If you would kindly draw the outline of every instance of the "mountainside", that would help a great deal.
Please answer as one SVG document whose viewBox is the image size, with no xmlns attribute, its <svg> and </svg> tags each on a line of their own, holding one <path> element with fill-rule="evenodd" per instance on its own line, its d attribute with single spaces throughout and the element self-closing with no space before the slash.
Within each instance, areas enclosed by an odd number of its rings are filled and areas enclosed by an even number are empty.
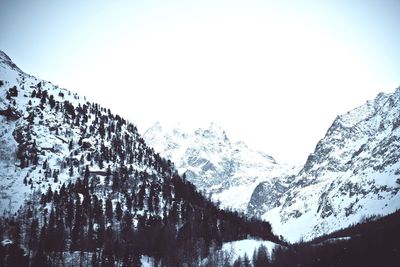
<svg viewBox="0 0 400 267">
<path fill-rule="evenodd" d="M 351 267 L 355 266 L 372 267 L 382 266 L 389 267 L 396 267 L 400 261 L 400 245 L 399 241 L 400 231 L 400 210 L 394 213 L 383 217 L 366 220 L 356 225 L 346 228 L 325 236 L 320 237 L 309 242 L 303 242 L 286 247 L 276 247 L 275 249 L 273 266 L 281 267 L 304 266 L 326 267 L 324 266 Z"/>
<path fill-rule="evenodd" d="M 400 88 L 390 95 L 381 93 L 373 100 L 343 115 L 337 117 L 323 139 L 319 141 L 314 151 L 308 158 L 300 172 L 291 178 L 291 182 L 288 187 L 282 189 L 282 193 L 274 200 L 281 204 L 277 206 L 270 203 L 270 193 L 275 194 L 268 183 L 260 183 L 253 193 L 248 208 L 250 213 L 270 219 L 273 226 L 277 233 L 281 234 L 290 241 L 295 241 L 303 238 L 307 240 L 345 227 L 358 222 L 365 217 L 376 215 L 384 215 L 396 211 L 400 206 Z"/>
<path fill-rule="evenodd" d="M 241 211 L 246 211 L 247 206 L 254 188 L 261 182 L 265 182 L 272 186 L 278 183 L 282 186 L 286 186 L 286 181 L 277 181 L 274 177 L 281 177 L 288 173 L 295 171 L 279 164 L 270 156 L 264 153 L 250 149 L 244 142 L 232 142 L 223 129 L 214 123 L 210 123 L 208 127 L 204 128 L 200 128 L 193 131 L 184 130 L 178 126 L 174 128 L 163 127 L 160 123 L 157 123 L 144 133 L 143 137 L 148 145 L 152 147 L 162 155 L 170 159 L 181 174 L 185 174 L 186 178 L 195 185 L 198 189 L 211 195 L 212 199 L 221 203 L 221 207 L 229 207 Z"/>
<path fill-rule="evenodd" d="M 24 73 L 0 50 L 0 209 L 2 213 L 0 220 L 0 238 L 4 238 L 0 246 L 0 263 L 10 266 L 43 266 L 84 265 L 99 266 L 139 266 L 141 255 L 151 256 L 155 262 L 168 266 L 197 265 L 201 260 L 214 253 L 211 249 L 221 247 L 222 243 L 243 239 L 252 236 L 279 242 L 278 238 L 272 235 L 269 223 L 240 217 L 235 213 L 221 210 L 199 193 L 192 184 L 179 176 L 171 161 L 163 158 L 145 143 L 134 125 L 105 108 L 69 91 Z"/>
</svg>

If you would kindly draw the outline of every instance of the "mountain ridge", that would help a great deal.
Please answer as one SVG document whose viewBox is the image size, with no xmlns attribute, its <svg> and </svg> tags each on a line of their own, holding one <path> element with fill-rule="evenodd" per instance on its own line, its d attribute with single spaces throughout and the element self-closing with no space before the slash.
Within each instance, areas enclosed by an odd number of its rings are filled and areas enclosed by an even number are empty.
<svg viewBox="0 0 400 267">
<path fill-rule="evenodd" d="M 236 213 L 222 210 L 199 193 L 194 186 L 178 174 L 172 162 L 162 157 L 146 144 L 135 125 L 107 109 L 76 94 L 22 72 L 7 60 L 0 62 L 0 196 L 0 237 L 4 242 L 0 242 L 0 262 L 5 262 L 6 266 L 54 266 L 90 264 L 94 266 L 140 266 L 141 256 L 150 257 L 154 265 L 180 266 L 190 264 L 199 265 L 203 259 L 219 254 L 223 243 L 254 237 L 282 243 L 272 232 L 269 222 L 241 217 Z"/>
<path fill-rule="evenodd" d="M 204 128 L 200 128 L 189 131 L 180 129 L 176 127 L 172 127 L 164 129 L 159 121 L 158 123 L 146 130 L 143 136 L 147 143 L 151 146 L 158 152 L 175 162 L 177 168 L 180 173 L 185 174 L 187 179 L 195 184 L 198 189 L 204 191 L 211 196 L 214 201 L 219 202 L 222 207 L 229 208 L 240 211 L 245 211 L 252 191 L 260 181 L 267 181 L 272 179 L 276 176 L 281 176 L 283 172 L 287 172 L 287 168 L 277 163 L 273 157 L 265 153 L 254 150 L 250 148 L 242 141 L 231 141 L 225 131 L 215 123 L 211 123 Z"/>
<path fill-rule="evenodd" d="M 273 191 L 267 186 L 260 185 L 253 195 L 249 205 L 250 213 L 267 218 L 276 219 L 271 222 L 275 229 L 291 241 L 295 241 L 303 238 L 307 240 L 356 223 L 365 217 L 376 215 L 383 215 L 393 212 L 400 207 L 399 185 L 396 181 L 400 172 L 400 155 L 397 151 L 400 133 L 398 128 L 400 111 L 400 90 L 398 87 L 395 92 L 391 94 L 379 93 L 376 98 L 336 118 L 307 160 L 298 174 L 292 177 L 292 181 L 283 193 L 273 200 L 268 199 L 267 195 Z M 299 227 L 296 234 L 289 227 L 295 222 Z M 269 204 L 274 201 L 282 203 L 278 207 Z"/>
<path fill-rule="evenodd" d="M 308 240 L 348 226 L 370 216 L 388 214 L 400 208 L 399 201 L 400 168 L 399 161 L 400 156 L 397 150 L 399 146 L 400 106 L 400 87 L 391 94 L 379 93 L 374 100 L 370 100 L 348 112 L 337 116 L 323 138 L 317 144 L 314 150 L 300 168 L 292 168 L 290 172 L 284 171 L 275 173 L 269 169 L 262 169 L 258 175 L 264 177 L 260 183 L 255 180 L 247 181 L 241 177 L 243 184 L 251 184 L 251 196 L 242 198 L 239 205 L 234 201 L 243 196 L 243 190 L 232 190 L 229 185 L 219 187 L 220 192 L 210 190 L 213 201 L 220 201 L 223 208 L 232 207 L 251 216 L 261 217 L 271 222 L 277 234 L 280 234 L 292 242 L 302 239 Z M 149 144 L 154 146 L 157 151 L 176 162 L 181 173 L 187 172 L 188 179 L 192 181 L 198 177 L 206 177 L 201 171 L 191 172 L 189 158 L 201 159 L 205 162 L 215 162 L 215 155 L 204 154 L 200 157 L 198 151 L 202 151 L 201 141 L 194 139 L 187 143 L 170 135 L 158 123 L 158 133 L 147 139 Z M 216 174 L 228 181 L 232 175 L 229 167 L 219 163 L 219 170 L 214 170 Z M 184 142 L 189 153 L 175 153 Z M 210 184 L 194 183 L 200 188 L 210 188 Z M 154 140 L 158 138 L 168 137 L 166 141 Z M 293 224 L 299 225 L 296 229 L 291 229 Z M 232 197 L 224 198 L 224 192 Z M 217 143 L 221 140 L 215 139 L 212 143 Z M 184 133 L 185 140 L 190 134 Z M 233 155 L 228 155 L 227 158 L 233 158 Z M 242 207 L 248 202 L 246 209 Z M 243 168 L 243 172 L 250 172 Z"/>
</svg>

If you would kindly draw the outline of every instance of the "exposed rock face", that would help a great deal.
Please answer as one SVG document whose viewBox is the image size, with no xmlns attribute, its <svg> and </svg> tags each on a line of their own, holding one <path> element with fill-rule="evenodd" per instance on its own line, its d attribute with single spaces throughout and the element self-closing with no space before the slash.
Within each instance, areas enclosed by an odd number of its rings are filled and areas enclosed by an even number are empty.
<svg viewBox="0 0 400 267">
<path fill-rule="evenodd" d="M 275 178 L 270 181 L 263 182 L 258 185 L 253 192 L 248 206 L 248 213 L 255 216 L 260 216 L 263 214 L 259 211 L 268 210 L 279 206 L 282 204 L 281 201 L 282 198 L 289 188 L 289 183 L 290 179 L 286 179 L 285 183 L 283 183 L 282 179 Z"/>
<path fill-rule="evenodd" d="M 286 191 L 280 195 L 275 188 L 261 184 L 253 193 L 248 209 L 251 214 L 258 215 L 270 219 L 275 230 L 292 241 L 302 238 L 307 239 L 330 232 L 357 222 L 364 217 L 375 215 L 385 215 L 400 208 L 400 186 L 395 180 L 399 179 L 400 167 L 400 87 L 392 94 L 380 94 L 373 100 L 341 116 L 337 117 L 323 139 L 319 141 L 314 151 L 308 158 L 298 175 L 294 176 L 287 186 Z M 288 178 L 281 178 L 285 182 Z"/>
<path fill-rule="evenodd" d="M 261 182 L 272 183 L 271 186 L 277 182 L 271 178 L 279 176 L 287 172 L 287 168 L 279 164 L 270 156 L 264 153 L 258 151 L 254 151 L 242 142 L 232 142 L 228 137 L 225 131 L 215 123 L 211 123 L 207 128 L 202 128 L 192 131 L 185 131 L 178 127 L 169 129 L 165 127 L 162 127 L 160 123 L 157 123 L 145 132 L 144 137 L 145 141 L 158 152 L 170 159 L 175 163 L 177 168 L 181 173 L 185 173 L 187 179 L 196 185 L 198 189 L 212 196 L 213 200 L 221 202 L 222 207 L 227 207 L 242 211 L 246 211 L 247 206 L 254 188 Z"/>
</svg>

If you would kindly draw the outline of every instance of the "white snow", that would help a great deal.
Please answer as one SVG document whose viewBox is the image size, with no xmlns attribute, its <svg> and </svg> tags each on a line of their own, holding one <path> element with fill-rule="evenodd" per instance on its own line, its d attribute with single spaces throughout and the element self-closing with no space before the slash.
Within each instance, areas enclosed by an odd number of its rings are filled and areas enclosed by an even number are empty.
<svg viewBox="0 0 400 267">
<path fill-rule="evenodd" d="M 199 190 L 211 195 L 213 200 L 220 203 L 222 208 L 229 208 L 240 211 L 246 212 L 248 203 L 255 187 L 260 183 L 276 177 L 280 177 L 284 173 L 295 173 L 289 166 L 277 164 L 273 158 L 265 153 L 253 150 L 241 141 L 233 142 L 229 139 L 225 131 L 215 123 L 210 123 L 207 127 L 195 129 L 165 126 L 158 122 L 144 133 L 143 137 L 148 145 L 152 147 L 163 156 L 172 160 L 180 173 L 187 173 L 187 179 L 193 183 Z"/>
<path fill-rule="evenodd" d="M 231 265 L 239 257 L 243 258 L 246 254 L 251 261 L 254 251 L 257 249 L 262 245 L 264 245 L 267 249 L 268 255 L 270 259 L 271 257 L 271 253 L 277 245 L 278 244 L 268 241 L 259 240 L 253 239 L 246 239 L 242 240 L 225 243 L 223 244 L 222 249 L 224 252 L 230 254 L 231 258 Z"/>
<path fill-rule="evenodd" d="M 39 106 L 41 99 L 31 97 L 33 90 L 37 91 L 39 82 L 42 91 L 46 90 L 49 95 L 53 95 L 55 101 L 62 103 L 68 100 L 74 107 L 86 105 L 85 98 L 57 86 L 24 73 L 13 66 L 3 53 L 0 53 L 0 79 L 3 84 L 0 88 L 0 111 L 8 108 L 11 102 L 6 99 L 6 94 L 9 88 L 16 86 L 18 91 L 18 96 L 14 97 L 15 105 L 11 104 L 22 116 L 16 121 L 9 120 L 4 116 L 0 116 L 0 213 L 15 213 L 25 201 L 29 200 L 32 193 L 45 193 L 49 187 L 53 190 L 59 190 L 62 184 L 82 177 L 83 169 L 74 168 L 74 173 L 70 177 L 68 168 L 63 170 L 61 163 L 67 158 L 80 160 L 83 155 L 85 165 L 91 164 L 86 159 L 87 151 L 80 151 L 78 143 L 82 136 L 82 130 L 80 126 L 63 123 L 65 118 L 62 112 L 57 112 L 46 105 L 42 111 Z M 31 142 L 35 141 L 38 149 L 38 166 L 31 165 L 25 168 L 20 168 L 20 162 L 16 156 L 18 145 L 12 133 L 17 130 L 25 128 L 29 128 Z M 46 170 L 41 167 L 46 160 L 48 168 L 52 170 L 56 169 L 60 171 L 57 182 L 50 176 L 45 178 Z M 99 142 L 94 135 L 82 140 L 98 147 Z M 35 114 L 34 123 L 30 124 L 25 120 L 33 110 Z M 89 114 L 87 127 L 94 123 L 94 117 Z M 140 165 L 132 166 L 140 172 L 148 167 Z M 90 167 L 90 171 L 100 170 L 99 166 L 95 164 Z M 32 180 L 32 184 L 24 185 L 24 177 Z M 75 145 L 69 151 L 69 143 L 71 139 Z M 104 108 L 101 112 L 106 116 L 107 112 Z M 126 124 L 121 129 L 126 132 Z M 58 128 L 58 135 L 53 129 Z M 104 184 L 104 177 L 99 178 Z M 150 173 L 154 170 L 146 170 Z M 80 152 L 75 155 L 75 151 Z"/>
<path fill-rule="evenodd" d="M 374 101 L 369 101 L 365 104 L 339 117 L 328 131 L 325 137 L 319 142 L 315 152 L 316 158 L 308 168 L 302 170 L 300 174 L 295 177 L 294 183 L 282 199 L 282 205 L 265 212 L 262 218 L 271 222 L 275 233 L 284 236 L 289 242 L 295 242 L 302 239 L 308 240 L 320 235 L 329 233 L 359 222 L 360 220 L 376 215 L 385 215 L 400 209 L 400 185 L 395 181 L 400 177 L 398 173 L 400 169 L 400 132 L 397 126 L 400 115 L 400 88 L 392 94 L 379 94 Z"/>
</svg>

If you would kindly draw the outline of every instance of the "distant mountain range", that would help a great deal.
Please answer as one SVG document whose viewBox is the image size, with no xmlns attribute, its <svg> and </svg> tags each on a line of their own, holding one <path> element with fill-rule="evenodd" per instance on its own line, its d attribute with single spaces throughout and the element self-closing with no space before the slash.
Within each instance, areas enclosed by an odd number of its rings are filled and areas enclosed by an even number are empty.
<svg viewBox="0 0 400 267">
<path fill-rule="evenodd" d="M 199 189 L 211 194 L 214 201 L 220 201 L 222 206 L 244 211 L 250 216 L 261 217 L 271 222 L 275 231 L 291 241 L 306 240 L 334 231 L 358 222 L 364 218 L 376 215 L 384 215 L 395 211 L 400 208 L 400 88 L 390 95 L 381 93 L 373 100 L 343 115 L 337 117 L 323 139 L 318 142 L 314 152 L 310 155 L 302 168 L 297 168 L 280 165 L 269 155 L 250 149 L 242 142 L 231 142 L 224 130 L 212 123 L 208 128 L 189 132 L 185 132 L 178 127 L 165 129 L 159 122 L 144 133 L 145 141 L 156 150 L 172 160 L 180 172 L 186 174 L 187 179 L 195 184 Z"/>
<path fill-rule="evenodd" d="M 152 147 L 162 155 L 170 159 L 181 174 L 185 174 L 186 178 L 191 182 L 206 195 L 210 195 L 214 201 L 219 202 L 222 207 L 227 208 L 231 208 L 245 213 L 252 193 L 258 184 L 262 182 L 271 183 L 276 183 L 275 177 L 281 177 L 290 173 L 295 174 L 296 168 L 290 168 L 277 163 L 274 158 L 262 152 L 251 149 L 245 143 L 240 141 L 236 142 L 231 141 L 227 134 L 221 127 L 214 123 L 210 123 L 208 127 L 191 130 L 185 130 L 178 125 L 175 127 L 167 127 L 158 122 L 144 133 L 143 137 L 148 145 Z"/>
</svg>

